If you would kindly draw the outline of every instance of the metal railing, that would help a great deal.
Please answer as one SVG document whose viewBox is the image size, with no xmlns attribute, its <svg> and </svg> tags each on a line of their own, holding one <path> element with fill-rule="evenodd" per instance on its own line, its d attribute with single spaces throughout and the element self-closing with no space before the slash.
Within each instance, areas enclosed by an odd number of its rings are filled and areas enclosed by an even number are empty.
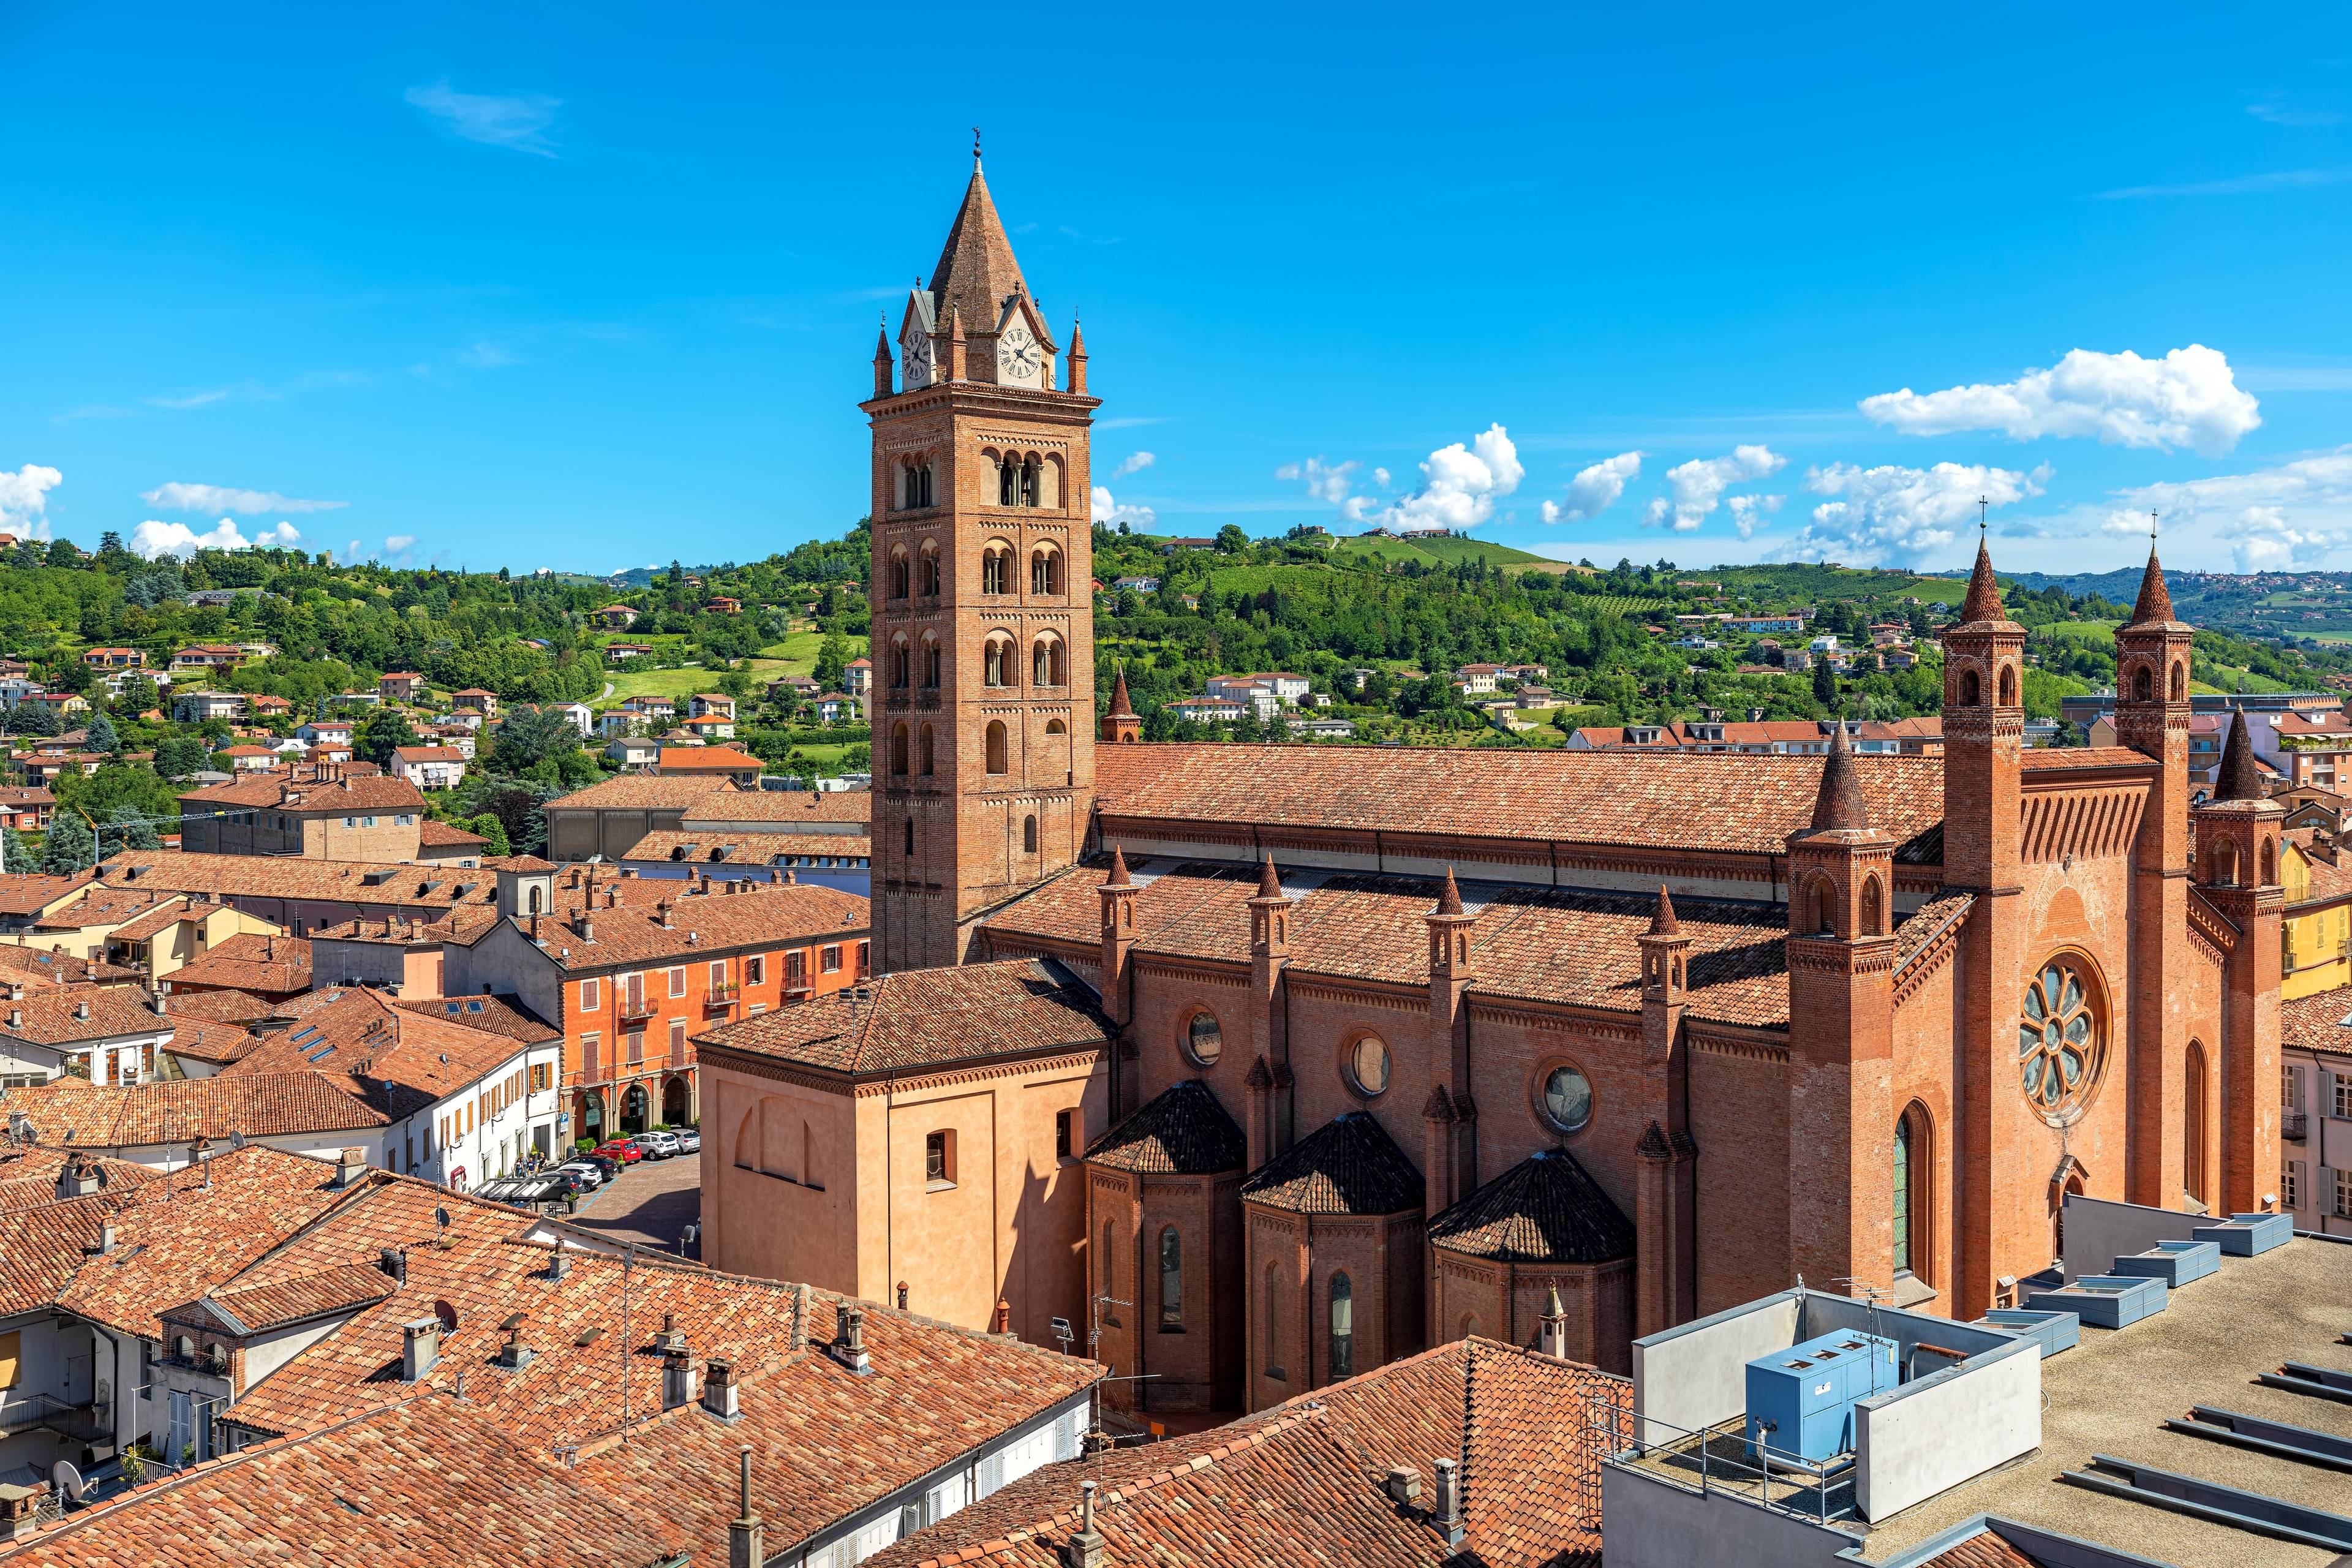
<svg viewBox="0 0 2352 1568">
<path fill-rule="evenodd" d="M 1702 1495 L 1716 1491 L 1822 1526 L 1853 1516 L 1854 1460 L 1849 1456 L 1820 1464 L 1760 1444 L 1760 1459 L 1749 1458 L 1742 1415 L 1695 1431 L 1642 1415 L 1603 1394 L 1588 1397 L 1588 1423 L 1600 1466 L 1638 1472 L 1655 1481 Z M 1600 1516 L 1596 1473 L 1591 1516 Z"/>
<path fill-rule="evenodd" d="M 2307 1136 L 2307 1112 L 2299 1109 L 2285 1109 L 2281 1113 L 2281 1135 L 2284 1140 L 2294 1142 L 2305 1142 Z"/>
</svg>

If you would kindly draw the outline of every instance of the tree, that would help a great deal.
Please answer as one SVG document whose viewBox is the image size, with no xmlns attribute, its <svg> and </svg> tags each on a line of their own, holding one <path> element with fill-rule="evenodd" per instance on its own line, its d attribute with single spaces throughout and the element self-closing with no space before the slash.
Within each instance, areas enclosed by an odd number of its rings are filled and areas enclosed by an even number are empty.
<svg viewBox="0 0 2352 1568">
<path fill-rule="evenodd" d="M 203 741 L 189 736 L 173 735 L 161 740 L 156 746 L 154 766 L 157 772 L 165 778 L 183 779 L 190 777 L 205 766 L 209 753 Z"/>
<path fill-rule="evenodd" d="M 814 678 L 823 689 L 828 691 L 837 689 L 842 680 L 850 652 L 849 645 L 838 633 L 829 634 L 821 647 L 814 667 Z"/>
<path fill-rule="evenodd" d="M 1834 713 L 1839 701 L 1839 688 L 1837 679 L 1827 659 L 1823 658 L 1818 658 L 1813 667 L 1811 680 L 1814 698 L 1827 710 Z"/>
<path fill-rule="evenodd" d="M 37 858 L 20 833 L 12 826 L 0 828 L 0 874 L 12 875 L 26 873 L 34 868 Z"/>
<path fill-rule="evenodd" d="M 753 679 L 746 669 L 731 668 L 720 676 L 717 683 L 719 690 L 741 703 L 750 700 L 753 688 Z"/>
<path fill-rule="evenodd" d="M 96 840 L 89 827 L 77 813 L 60 811 L 54 816 L 45 839 L 40 864 L 41 870 L 57 876 L 91 868 L 95 861 Z"/>
<path fill-rule="evenodd" d="M 94 715 L 87 726 L 85 746 L 88 751 L 110 753 L 121 750 L 121 742 L 115 727 L 107 714 L 100 712 Z"/>
<path fill-rule="evenodd" d="M 581 733 L 562 709 L 524 706 L 512 710 L 497 731 L 487 763 L 492 771 L 508 775 L 522 775 L 545 760 L 580 752 Z"/>
<path fill-rule="evenodd" d="M 513 854 L 504 825 L 494 813 L 484 812 L 473 816 L 457 820 L 452 825 L 462 830 L 478 835 L 486 840 L 484 852 L 488 855 L 504 858 Z"/>
<path fill-rule="evenodd" d="M 356 756 L 382 766 L 389 766 L 394 749 L 417 746 L 422 743 L 404 711 L 396 709 L 380 708 L 364 719 L 354 734 L 353 747 Z"/>
<path fill-rule="evenodd" d="M 1215 548 L 1220 553 L 1234 554 L 1245 552 L 1250 545 L 1249 535 L 1236 524 L 1229 523 L 1220 529 L 1215 538 Z"/>
<path fill-rule="evenodd" d="M 126 804 L 116 807 L 102 819 L 100 837 L 101 847 L 110 851 L 127 849 L 155 849 L 160 847 L 160 839 L 153 823 L 135 805 Z"/>
</svg>

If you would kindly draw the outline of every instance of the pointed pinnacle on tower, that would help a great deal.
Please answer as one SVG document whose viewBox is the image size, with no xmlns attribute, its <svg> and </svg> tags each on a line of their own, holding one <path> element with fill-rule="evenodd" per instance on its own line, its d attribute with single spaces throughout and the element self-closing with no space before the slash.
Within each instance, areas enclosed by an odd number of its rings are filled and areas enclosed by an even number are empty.
<svg viewBox="0 0 2352 1568">
<path fill-rule="evenodd" d="M 1662 883 L 1659 889 L 1657 900 L 1648 935 L 1658 936 L 1680 934 L 1678 920 L 1666 886 Z"/>
<path fill-rule="evenodd" d="M 1959 615 L 1962 623 L 2005 621 L 2009 618 L 2002 602 L 1987 545 L 1980 537 L 1979 550 Z"/>
<path fill-rule="evenodd" d="M 1842 716 L 1833 719 L 1832 742 L 1821 777 L 1811 824 L 1811 830 L 1867 829 L 1870 824 L 1845 720 Z"/>
<path fill-rule="evenodd" d="M 2220 800 L 2263 800 L 2266 795 L 2244 713 L 2234 712 L 2220 764 L 2213 798 Z"/>
<path fill-rule="evenodd" d="M 1123 661 L 1117 667 L 1109 716 L 1123 718 L 1134 717 L 1124 673 Z"/>
<path fill-rule="evenodd" d="M 2161 567 L 2153 543 L 2134 611 L 2125 629 L 2128 630 L 2141 626 L 2176 623 L 2177 618 Z"/>
<path fill-rule="evenodd" d="M 1256 898 L 1260 900 L 1280 900 L 1286 898 L 1271 853 L 1267 851 L 1263 858 Z"/>
<path fill-rule="evenodd" d="M 1104 886 L 1125 887 L 1132 885 L 1131 878 L 1120 847 L 1115 845 L 1112 864 Z"/>
<path fill-rule="evenodd" d="M 1459 916 L 1465 912 L 1453 870 L 1449 865 L 1437 904 L 1431 913 L 1440 916 Z"/>
</svg>

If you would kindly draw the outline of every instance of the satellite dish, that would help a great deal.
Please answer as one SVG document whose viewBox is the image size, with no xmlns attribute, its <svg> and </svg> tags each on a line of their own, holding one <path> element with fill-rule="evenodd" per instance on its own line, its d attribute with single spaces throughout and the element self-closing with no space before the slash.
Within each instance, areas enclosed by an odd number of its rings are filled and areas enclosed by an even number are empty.
<svg viewBox="0 0 2352 1568">
<path fill-rule="evenodd" d="M 446 1207 L 436 1205 L 435 1215 L 436 1225 L 445 1230 L 452 1225 L 452 1218 Z"/>
<path fill-rule="evenodd" d="M 88 1486 L 76 1466 L 68 1460 L 60 1459 L 53 1463 L 51 1476 L 53 1484 L 58 1491 L 75 1502 L 82 1500 Z"/>
<path fill-rule="evenodd" d="M 458 1315 L 453 1304 L 446 1300 L 436 1299 L 433 1307 L 434 1313 L 441 1324 L 443 1333 L 454 1333 L 458 1326 Z"/>
</svg>

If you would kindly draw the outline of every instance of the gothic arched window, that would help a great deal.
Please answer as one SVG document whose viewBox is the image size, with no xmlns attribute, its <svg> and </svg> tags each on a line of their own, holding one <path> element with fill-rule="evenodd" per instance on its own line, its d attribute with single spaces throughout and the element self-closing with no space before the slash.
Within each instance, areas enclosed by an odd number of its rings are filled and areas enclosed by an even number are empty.
<svg viewBox="0 0 2352 1568">
<path fill-rule="evenodd" d="M 1960 673 L 1959 687 L 1959 702 L 1962 707 L 1976 707 L 1980 699 L 1980 686 L 1979 674 L 1973 670 L 1965 670 Z"/>
<path fill-rule="evenodd" d="M 1012 685 L 1009 659 L 1012 645 L 1009 639 L 999 636 L 985 644 L 983 653 L 983 685 L 991 687 L 1003 687 Z"/>
<path fill-rule="evenodd" d="M 1870 936 L 1882 935 L 1882 894 L 1878 879 L 1874 874 L 1865 880 L 1861 902 L 1860 929 L 1857 934 Z"/>
<path fill-rule="evenodd" d="M 1042 547 L 1032 553 L 1031 594 L 1041 596 L 1056 595 L 1062 591 L 1060 587 L 1059 552 L 1050 547 Z"/>
<path fill-rule="evenodd" d="M 1025 816 L 1024 824 L 1024 852 L 1032 855 L 1038 853 L 1039 839 L 1037 819 L 1034 814 Z"/>
<path fill-rule="evenodd" d="M 985 766 L 987 773 L 1000 775 L 1009 773 L 1008 734 L 1003 721 L 992 721 L 985 731 Z"/>
<path fill-rule="evenodd" d="M 935 541 L 926 540 L 921 546 L 920 592 L 927 596 L 937 596 L 941 590 L 940 563 L 939 550 Z"/>
<path fill-rule="evenodd" d="M 891 771 L 895 775 L 905 776 L 909 771 L 909 751 L 908 728 L 903 722 L 894 729 L 891 743 Z"/>
<path fill-rule="evenodd" d="M 982 590 L 984 595 L 1003 595 L 1009 591 L 1009 565 L 1011 559 L 1011 550 L 1000 543 L 989 545 L 983 552 Z"/>
<path fill-rule="evenodd" d="M 1159 1327 L 1162 1332 L 1181 1331 L 1183 1327 L 1181 1239 L 1178 1229 L 1171 1226 L 1163 1228 L 1159 1238 L 1160 1268 L 1160 1298 Z"/>
<path fill-rule="evenodd" d="M 1811 928 L 1814 932 L 1823 935 L 1833 935 L 1835 931 L 1836 891 L 1833 884 L 1827 877 L 1815 880 L 1811 889 Z"/>
<path fill-rule="evenodd" d="M 2015 668 L 2004 666 L 2000 670 L 1999 683 L 2000 705 L 2003 707 L 2014 707 L 2018 705 L 2017 677 Z"/>
<path fill-rule="evenodd" d="M 901 637 L 895 641 L 891 651 L 892 687 L 903 689 L 911 684 L 911 658 L 910 650 L 905 639 Z"/>
<path fill-rule="evenodd" d="M 2179 664 L 2176 663 L 2172 666 L 2169 682 L 2169 700 L 2176 702 L 2185 700 L 2185 671 Z"/>
<path fill-rule="evenodd" d="M 904 599 L 909 596 L 911 586 L 910 564 L 906 552 L 902 547 L 894 552 L 890 564 L 889 596 L 894 599 Z"/>
<path fill-rule="evenodd" d="M 1328 1365 L 1328 1382 L 1338 1382 L 1352 1376 L 1352 1284 L 1347 1273 L 1339 1272 L 1332 1276 L 1329 1288 L 1328 1311 L 1329 1330 Z"/>
<path fill-rule="evenodd" d="M 1032 681 L 1035 686 L 1062 686 L 1065 682 L 1063 647 L 1056 637 L 1042 636 L 1034 646 Z"/>
<path fill-rule="evenodd" d="M 1019 473 L 1016 460 L 1008 455 L 999 462 L 998 504 L 1009 507 L 1016 504 Z"/>
<path fill-rule="evenodd" d="M 2207 1065 L 2201 1042 L 2191 1040 L 2187 1053 L 2183 1109 L 2184 1190 L 2187 1195 L 2202 1203 L 2208 1202 L 2206 1173 Z"/>
<path fill-rule="evenodd" d="M 2143 666 L 2137 672 L 2134 679 L 2134 697 L 2136 700 L 2145 702 L 2153 700 L 2154 681 L 2152 672 Z"/>
<path fill-rule="evenodd" d="M 1039 503 L 1039 475 L 1037 459 L 1033 455 L 1023 462 L 1019 476 L 1019 505 L 1025 508 L 1035 508 Z"/>
<path fill-rule="evenodd" d="M 919 744 L 919 772 L 924 776 L 933 776 L 935 767 L 934 735 L 932 726 L 927 723 L 921 727 Z"/>
</svg>

